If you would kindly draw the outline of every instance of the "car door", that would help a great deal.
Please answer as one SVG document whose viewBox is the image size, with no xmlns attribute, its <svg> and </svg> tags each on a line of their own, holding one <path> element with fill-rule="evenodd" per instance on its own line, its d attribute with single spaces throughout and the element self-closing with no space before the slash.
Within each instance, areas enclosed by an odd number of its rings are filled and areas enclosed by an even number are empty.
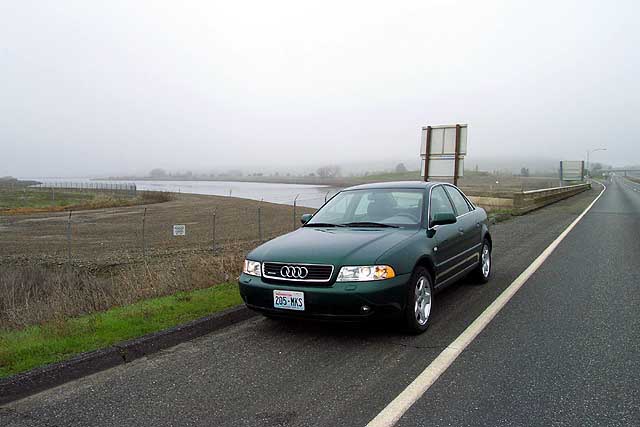
<svg viewBox="0 0 640 427">
<path fill-rule="evenodd" d="M 436 287 L 450 279 L 459 271 L 456 267 L 457 257 L 463 236 L 458 230 L 457 224 L 437 225 L 431 227 L 431 222 L 435 214 L 440 213 L 450 213 L 455 215 L 455 211 L 450 199 L 446 193 L 444 186 L 439 185 L 431 189 L 428 211 L 429 209 L 429 236 L 436 241 L 434 243 L 433 255 L 436 273 L 435 284 Z"/>
<path fill-rule="evenodd" d="M 459 241 L 459 245 L 456 249 L 459 255 L 459 262 L 463 270 L 477 264 L 478 260 L 481 243 L 482 231 L 481 225 L 473 211 L 472 207 L 456 186 L 446 185 L 445 189 L 456 211 L 458 232 L 463 236 Z"/>
</svg>

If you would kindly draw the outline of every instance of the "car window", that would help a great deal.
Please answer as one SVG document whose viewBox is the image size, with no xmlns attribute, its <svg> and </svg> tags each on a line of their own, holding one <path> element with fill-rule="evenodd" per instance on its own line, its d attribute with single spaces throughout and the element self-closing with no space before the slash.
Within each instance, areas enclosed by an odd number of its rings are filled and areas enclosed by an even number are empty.
<svg viewBox="0 0 640 427">
<path fill-rule="evenodd" d="M 420 192 L 393 192 L 396 204 L 399 209 L 419 209 L 421 206 L 423 198 L 423 194 Z"/>
<path fill-rule="evenodd" d="M 341 192 L 333 198 L 322 208 L 316 213 L 308 225 L 311 226 L 315 223 L 328 223 L 340 225 L 357 222 L 373 222 L 397 226 L 417 226 L 421 223 L 424 200 L 424 190 L 420 189 L 363 189 L 361 190 L 349 190 Z"/>
<path fill-rule="evenodd" d="M 358 203 L 361 198 L 355 193 L 341 193 L 337 195 L 314 216 L 315 222 L 326 222 L 335 223 L 342 220 L 346 216 L 349 209 L 354 203 Z M 322 212 L 322 221 L 317 220 L 319 213 Z"/>
<path fill-rule="evenodd" d="M 369 197 L 360 197 L 360 199 L 355 209 L 354 214 L 355 217 L 366 215 L 368 208 L 372 201 Z"/>
<path fill-rule="evenodd" d="M 449 186 L 445 186 L 446 190 L 450 197 L 454 205 L 458 215 L 459 216 L 469 212 L 471 210 L 466 200 L 456 188 Z"/>
<path fill-rule="evenodd" d="M 447 213 L 455 215 L 455 212 L 451 203 L 443 187 L 444 186 L 438 186 L 431 191 L 430 210 L 430 221 L 437 214 Z"/>
</svg>

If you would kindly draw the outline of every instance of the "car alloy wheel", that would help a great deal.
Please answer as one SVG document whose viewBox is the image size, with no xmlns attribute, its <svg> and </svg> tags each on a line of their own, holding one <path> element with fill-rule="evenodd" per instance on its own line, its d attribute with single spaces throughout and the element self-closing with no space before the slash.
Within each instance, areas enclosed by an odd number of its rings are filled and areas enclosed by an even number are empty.
<svg viewBox="0 0 640 427">
<path fill-rule="evenodd" d="M 474 277 L 482 284 L 487 283 L 490 279 L 492 272 L 492 250 L 490 242 L 486 238 L 482 244 L 482 248 L 480 254 L 480 258 L 477 267 L 474 271 Z"/>
<path fill-rule="evenodd" d="M 491 270 L 491 252 L 488 243 L 485 242 L 483 246 L 481 257 L 481 269 L 482 275 L 485 279 L 489 277 Z"/>
<path fill-rule="evenodd" d="M 431 276 L 429 271 L 424 267 L 419 267 L 415 268 L 410 282 L 407 287 L 407 303 L 404 314 L 406 325 L 411 333 L 422 333 L 428 328 L 433 311 L 433 289 Z"/>
<path fill-rule="evenodd" d="M 416 282 L 415 289 L 415 296 L 414 311 L 417 323 L 421 326 L 423 326 L 427 324 L 431 310 L 431 289 L 429 280 L 425 275 L 421 275 Z"/>
</svg>

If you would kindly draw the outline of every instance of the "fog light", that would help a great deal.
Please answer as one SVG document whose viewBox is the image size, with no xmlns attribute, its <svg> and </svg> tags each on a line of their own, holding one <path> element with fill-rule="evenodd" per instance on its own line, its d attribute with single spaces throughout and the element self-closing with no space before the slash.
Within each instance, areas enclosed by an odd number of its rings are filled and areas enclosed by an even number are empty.
<svg viewBox="0 0 640 427">
<path fill-rule="evenodd" d="M 365 313 L 369 312 L 372 309 L 369 306 L 365 305 L 361 307 L 361 311 Z"/>
</svg>

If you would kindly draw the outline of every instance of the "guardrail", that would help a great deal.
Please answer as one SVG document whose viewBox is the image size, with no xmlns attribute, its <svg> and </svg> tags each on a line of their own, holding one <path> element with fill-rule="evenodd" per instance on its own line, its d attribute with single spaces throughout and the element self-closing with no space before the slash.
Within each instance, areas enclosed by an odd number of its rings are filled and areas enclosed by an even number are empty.
<svg viewBox="0 0 640 427">
<path fill-rule="evenodd" d="M 469 197 L 474 203 L 484 208 L 488 211 L 503 210 L 508 210 L 514 215 L 521 215 L 534 210 L 578 194 L 591 188 L 591 183 L 582 184 L 519 192 L 515 192 L 509 195 L 503 194 L 498 197 L 475 195 Z"/>
</svg>

